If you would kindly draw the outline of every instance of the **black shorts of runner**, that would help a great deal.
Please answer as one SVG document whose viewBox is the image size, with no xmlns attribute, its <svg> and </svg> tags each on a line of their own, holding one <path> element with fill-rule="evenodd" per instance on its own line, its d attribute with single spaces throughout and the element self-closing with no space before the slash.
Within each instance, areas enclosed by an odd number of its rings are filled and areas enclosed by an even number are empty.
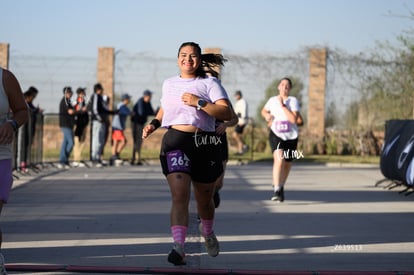
<svg viewBox="0 0 414 275">
<path fill-rule="evenodd" d="M 227 136 L 228 135 L 224 134 L 220 136 L 221 138 L 222 144 L 221 142 L 219 153 L 219 157 L 222 162 L 228 160 L 228 145 Z"/>
<path fill-rule="evenodd" d="M 181 172 L 189 174 L 192 180 L 201 183 L 212 183 L 223 173 L 223 166 L 220 157 L 221 144 L 222 140 L 221 136 L 217 136 L 214 132 L 200 132 L 192 133 L 184 132 L 173 129 L 169 129 L 165 134 L 162 141 L 160 154 L 160 158 L 163 174 L 166 175 L 176 172 Z"/>
<path fill-rule="evenodd" d="M 243 125 L 236 125 L 235 128 L 235 132 L 239 134 L 242 134 L 246 125 L 245 124 Z"/>
<path fill-rule="evenodd" d="M 284 140 L 279 137 L 272 132 L 274 131 L 270 131 L 269 136 L 269 140 L 270 146 L 273 152 L 276 150 L 281 149 L 284 151 L 283 156 L 286 161 L 291 161 L 296 158 L 297 150 L 298 138 L 291 140 Z"/>
</svg>

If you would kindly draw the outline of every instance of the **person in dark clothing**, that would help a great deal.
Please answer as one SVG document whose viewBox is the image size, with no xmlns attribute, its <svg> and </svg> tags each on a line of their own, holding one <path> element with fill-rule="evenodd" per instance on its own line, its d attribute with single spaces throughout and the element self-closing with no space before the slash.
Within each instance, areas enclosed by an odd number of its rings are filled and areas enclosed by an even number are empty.
<svg viewBox="0 0 414 275">
<path fill-rule="evenodd" d="M 25 93 L 24 91 L 24 97 L 30 111 L 30 115 L 28 123 L 27 123 L 21 128 L 23 140 L 22 139 L 23 145 L 24 150 L 21 150 L 22 156 L 21 154 L 20 170 L 26 173 L 28 165 L 30 167 L 32 161 L 30 152 L 31 152 L 34 141 L 37 121 L 39 115 L 43 114 L 43 110 L 33 104 L 33 100 L 37 97 L 38 91 L 35 87 L 31 86 Z"/>
<path fill-rule="evenodd" d="M 81 154 L 85 144 L 86 136 L 86 129 L 89 122 L 89 116 L 87 110 L 86 102 L 85 98 L 86 94 L 86 88 L 81 88 L 81 87 L 76 90 L 77 96 L 76 102 L 74 108 L 77 113 L 75 119 L 75 128 L 74 135 L 75 135 L 73 152 L 74 150 L 74 162 L 71 164 L 76 167 L 82 167 L 86 165 L 81 161 Z"/>
<path fill-rule="evenodd" d="M 103 149 L 106 141 L 107 135 L 107 131 L 109 123 L 109 115 L 116 112 L 110 111 L 104 101 L 103 94 L 104 90 L 103 86 L 99 83 L 94 85 L 94 93 L 90 100 L 89 108 L 92 115 L 91 117 L 92 121 L 92 136 L 91 155 L 91 159 L 94 163 L 96 167 L 102 167 L 103 165 L 102 161 Z"/>
<path fill-rule="evenodd" d="M 38 93 L 38 89 L 32 86 L 23 94 L 31 112 L 30 118 L 30 122 L 31 130 L 30 128 L 31 138 L 32 142 L 35 135 L 36 124 L 37 116 L 42 113 L 43 113 L 43 110 L 39 107 L 34 105 L 33 100 L 37 97 Z M 25 124 L 28 125 L 30 124 Z"/>
<path fill-rule="evenodd" d="M 137 160 L 137 165 L 142 165 L 141 153 L 142 139 L 142 132 L 145 125 L 149 116 L 156 115 L 151 104 L 152 92 L 148 90 L 145 90 L 142 97 L 138 99 L 134 106 L 132 111 L 133 115 L 131 117 L 131 121 L 133 140 L 134 141 L 132 154 L 131 165 L 135 165 L 135 160 Z"/>
<path fill-rule="evenodd" d="M 72 151 L 74 143 L 73 134 L 73 129 L 75 121 L 75 116 L 74 118 L 75 111 L 73 105 L 72 107 L 71 98 L 73 94 L 71 87 L 64 87 L 63 92 L 63 97 L 60 102 L 59 111 L 59 125 L 63 134 L 63 139 L 60 152 L 60 162 L 58 166 L 60 168 L 70 168 L 69 161 L 69 156 Z"/>
</svg>

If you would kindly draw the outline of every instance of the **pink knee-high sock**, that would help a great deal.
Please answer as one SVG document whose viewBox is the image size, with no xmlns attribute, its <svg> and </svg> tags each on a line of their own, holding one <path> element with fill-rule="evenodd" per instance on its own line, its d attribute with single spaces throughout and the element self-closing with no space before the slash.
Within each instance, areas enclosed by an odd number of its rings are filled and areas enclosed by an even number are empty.
<svg viewBox="0 0 414 275">
<path fill-rule="evenodd" d="M 173 238 L 174 243 L 178 243 L 179 244 L 183 247 L 184 245 L 187 232 L 187 226 L 177 225 L 173 225 L 172 227 L 171 225 L 171 230 Z"/>
<path fill-rule="evenodd" d="M 203 236 L 208 236 L 212 234 L 213 233 L 213 229 L 214 219 L 209 220 L 203 219 L 199 219 L 201 220 L 203 232 L 202 231 Z"/>
</svg>

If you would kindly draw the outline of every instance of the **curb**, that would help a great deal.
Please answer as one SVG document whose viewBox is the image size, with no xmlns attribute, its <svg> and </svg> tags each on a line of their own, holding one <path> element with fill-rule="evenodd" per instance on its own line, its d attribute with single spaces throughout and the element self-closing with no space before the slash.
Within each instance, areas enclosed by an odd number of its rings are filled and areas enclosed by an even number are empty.
<svg viewBox="0 0 414 275">
<path fill-rule="evenodd" d="M 173 268 L 162 268 L 154 267 L 150 268 L 146 267 L 130 267 L 108 266 L 88 266 L 66 265 L 47 265 L 25 264 L 6 264 L 6 269 L 9 271 L 34 272 L 68 272 L 91 273 L 121 273 L 129 274 L 133 273 L 138 274 L 184 274 L 205 275 L 209 275 L 213 274 L 218 275 L 414 275 L 414 271 L 283 271 L 261 270 L 249 270 L 205 269 L 198 269 L 181 267 Z"/>
</svg>

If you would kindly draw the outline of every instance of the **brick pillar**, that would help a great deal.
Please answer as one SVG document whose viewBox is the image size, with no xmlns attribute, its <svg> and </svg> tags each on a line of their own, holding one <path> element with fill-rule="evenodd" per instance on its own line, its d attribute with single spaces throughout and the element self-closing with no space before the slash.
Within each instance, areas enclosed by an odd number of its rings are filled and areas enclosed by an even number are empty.
<svg viewBox="0 0 414 275">
<path fill-rule="evenodd" d="M 205 48 L 203 53 L 207 54 L 208 53 L 217 54 L 221 54 L 221 48 Z M 219 67 L 215 67 L 214 70 L 219 73 L 220 73 L 220 69 L 222 68 Z"/>
<path fill-rule="evenodd" d="M 97 72 L 97 82 L 101 83 L 104 89 L 104 93 L 110 98 L 110 103 L 109 107 L 112 111 L 114 104 L 114 79 L 115 63 L 114 48 L 104 47 L 100 47 L 102 48 L 98 48 Z"/>
<path fill-rule="evenodd" d="M 310 52 L 310 56 L 309 60 L 310 66 L 309 72 L 308 105 L 307 127 L 311 135 L 312 135 L 318 138 L 324 138 L 325 122 L 325 101 L 326 79 L 326 71 L 327 49 L 311 49 Z"/>
<path fill-rule="evenodd" d="M 7 43 L 0 43 L 0 67 L 5 68 L 3 69 L 8 69 L 9 63 L 9 44 Z"/>
</svg>

